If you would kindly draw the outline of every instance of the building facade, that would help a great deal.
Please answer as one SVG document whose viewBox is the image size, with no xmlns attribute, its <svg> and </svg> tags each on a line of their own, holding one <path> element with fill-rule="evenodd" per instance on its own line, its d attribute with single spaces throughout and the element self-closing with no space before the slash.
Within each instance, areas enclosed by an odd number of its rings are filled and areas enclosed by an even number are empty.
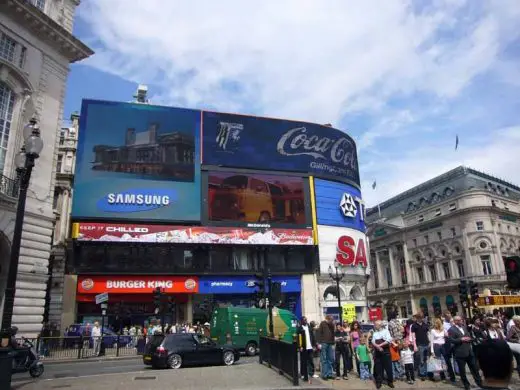
<svg viewBox="0 0 520 390">
<path fill-rule="evenodd" d="M 63 304 L 62 326 L 99 319 L 101 311 L 94 298 L 97 294 L 109 292 L 108 323 L 117 329 L 131 324 L 142 325 L 156 319 L 152 292 L 156 286 L 162 287 L 174 305 L 164 318 L 168 322 L 208 322 L 214 307 L 229 306 L 250 307 L 259 303 L 255 282 L 271 272 L 273 280 L 281 282 L 283 299 L 277 306 L 319 321 L 324 315 L 326 287 L 320 276 L 322 253 L 337 252 L 335 242 L 327 242 L 326 230 L 331 229 L 337 237 L 350 236 L 343 248 L 345 271 L 356 282 L 362 283 L 367 266 L 365 255 L 361 265 L 349 262 L 349 243 L 353 236 L 365 251 L 366 244 L 359 184 L 356 147 L 351 138 L 340 130 L 317 124 L 149 105 L 84 100 L 80 120 L 72 215 L 72 241 L 68 249 Z M 121 163 L 121 151 L 137 144 L 152 144 L 142 159 L 135 156 L 131 162 L 146 169 L 118 165 L 117 169 L 97 169 L 99 145 L 108 145 L 118 152 L 111 157 L 103 156 L 106 166 Z M 318 206 L 326 196 L 323 188 L 328 184 L 337 188 L 329 209 Z M 360 302 L 365 295 L 354 294 L 346 285 L 342 290 Z M 353 207 L 341 207 L 343 195 L 349 195 Z M 175 143 L 162 147 L 158 141 L 173 136 Z M 157 168 L 148 169 L 150 162 Z"/>
<path fill-rule="evenodd" d="M 53 208 L 56 218 L 52 240 L 51 255 L 49 265 L 49 279 L 47 293 L 46 320 L 61 330 L 63 321 L 62 321 L 63 295 L 65 279 L 66 252 L 68 240 L 70 239 L 71 223 L 70 217 L 72 209 L 72 196 L 79 125 L 79 115 L 75 113 L 70 116 L 70 125 L 61 129 L 58 142 L 55 172 L 55 185 L 53 201 Z"/>
<path fill-rule="evenodd" d="M 72 35 L 75 9 L 80 2 L 76 0 L 65 0 L 60 2 L 41 0 L 26 1 L 18 0 L 3 1 L 0 17 L 0 171 L 1 176 L 0 195 L 0 285 L 1 307 L 3 313 L 3 300 L 9 266 L 10 246 L 14 227 L 16 202 L 18 197 L 14 159 L 22 145 L 22 129 L 33 116 L 38 120 L 44 144 L 44 148 L 33 171 L 28 194 L 19 261 L 18 276 L 12 321 L 19 329 L 20 335 L 35 336 L 40 332 L 44 315 L 46 292 L 48 281 L 48 266 L 51 249 L 51 240 L 55 219 L 53 208 L 55 153 L 63 110 L 63 103 L 69 64 L 83 59 L 93 54 L 91 50 Z"/>
<path fill-rule="evenodd" d="M 389 310 L 397 310 L 404 319 L 421 310 L 432 317 L 447 309 L 453 312 L 462 312 L 459 297 L 458 286 L 461 279 L 474 280 L 478 285 L 480 294 L 495 294 L 505 290 L 505 269 L 502 257 L 517 254 L 520 250 L 520 187 L 467 167 L 459 167 L 426 182 L 380 204 L 378 209 L 373 207 L 367 214 L 372 270 L 369 286 L 369 303 L 373 306 L 381 306 L 387 314 Z"/>
</svg>

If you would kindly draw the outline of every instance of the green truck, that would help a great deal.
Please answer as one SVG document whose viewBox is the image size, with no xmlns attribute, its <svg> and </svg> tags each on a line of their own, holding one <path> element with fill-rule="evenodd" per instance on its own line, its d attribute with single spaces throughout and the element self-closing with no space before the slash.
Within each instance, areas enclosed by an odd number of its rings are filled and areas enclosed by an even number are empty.
<svg viewBox="0 0 520 390">
<path fill-rule="evenodd" d="M 245 350 L 246 354 L 250 356 L 255 355 L 259 344 L 259 335 L 265 336 L 269 327 L 268 318 L 268 311 L 263 309 L 251 308 L 225 307 L 227 308 L 218 308 L 214 310 L 210 325 L 210 334 L 212 339 L 216 342 L 223 345 L 231 343 L 236 348 L 240 350 Z M 273 308 L 273 320 L 274 334 L 277 336 L 281 335 L 281 339 L 288 342 L 293 342 L 293 336 L 297 330 L 297 318 L 292 312 L 283 309 Z"/>
</svg>

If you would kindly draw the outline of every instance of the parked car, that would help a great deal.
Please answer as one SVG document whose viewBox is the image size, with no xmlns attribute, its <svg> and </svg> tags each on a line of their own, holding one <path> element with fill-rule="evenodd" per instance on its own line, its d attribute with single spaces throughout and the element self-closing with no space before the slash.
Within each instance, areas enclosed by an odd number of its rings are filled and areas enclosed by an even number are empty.
<svg viewBox="0 0 520 390">
<path fill-rule="evenodd" d="M 73 324 L 68 328 L 68 332 L 64 335 L 69 339 L 66 341 L 68 345 L 76 345 L 80 343 L 80 336 L 89 337 L 89 347 L 92 348 L 93 346 L 93 340 L 91 334 L 92 327 L 93 326 L 89 325 L 88 329 L 86 324 Z M 103 328 L 103 342 L 106 348 L 116 348 L 118 340 L 118 334 L 107 328 Z M 126 347 L 131 341 L 131 336 L 123 335 L 119 335 L 119 347 Z M 78 339 L 71 339 L 76 338 Z"/>
<path fill-rule="evenodd" d="M 143 357 L 143 364 L 150 365 L 155 368 L 170 368 L 177 369 L 189 365 L 199 365 L 203 364 L 214 365 L 218 365 L 223 364 L 229 366 L 238 361 L 240 356 L 238 350 L 229 345 L 219 345 L 206 336 L 195 334 L 171 334 L 161 335 L 154 335 L 146 345 Z"/>
</svg>

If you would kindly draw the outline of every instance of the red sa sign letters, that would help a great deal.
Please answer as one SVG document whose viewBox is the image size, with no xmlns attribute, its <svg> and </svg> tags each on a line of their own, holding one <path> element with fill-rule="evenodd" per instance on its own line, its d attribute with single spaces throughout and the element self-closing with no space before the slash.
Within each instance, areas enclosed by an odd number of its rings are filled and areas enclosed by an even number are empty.
<svg viewBox="0 0 520 390">
<path fill-rule="evenodd" d="M 336 260 L 340 265 L 347 266 L 356 266 L 360 265 L 363 267 L 367 267 L 367 262 L 365 244 L 365 240 L 361 238 L 358 242 L 356 247 L 355 240 L 349 236 L 341 236 L 338 240 L 337 249 Z"/>
</svg>

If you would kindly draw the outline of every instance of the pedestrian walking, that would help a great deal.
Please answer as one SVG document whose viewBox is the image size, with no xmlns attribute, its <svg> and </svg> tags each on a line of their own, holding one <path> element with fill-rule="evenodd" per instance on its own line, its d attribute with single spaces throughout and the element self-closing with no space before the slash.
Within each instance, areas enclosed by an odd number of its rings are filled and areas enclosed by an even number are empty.
<svg viewBox="0 0 520 390">
<path fill-rule="evenodd" d="M 99 357 L 102 338 L 101 329 L 98 322 L 96 321 L 93 326 L 91 332 L 91 336 L 93 340 L 94 350 L 94 354 Z"/>
<path fill-rule="evenodd" d="M 371 371 L 371 357 L 370 350 L 368 346 L 368 337 L 365 335 L 363 335 L 359 344 L 355 349 L 356 359 L 359 363 L 359 373 L 360 379 L 366 381 L 372 378 Z"/>
<path fill-rule="evenodd" d="M 314 368 L 313 354 L 316 347 L 316 341 L 312 330 L 308 322 L 306 317 L 302 317 L 300 326 L 297 331 L 299 339 L 300 355 L 300 373 L 303 377 L 304 381 L 311 383 L 311 379 L 314 375 L 315 367 Z"/>
<path fill-rule="evenodd" d="M 452 384 L 456 381 L 455 373 L 452 361 L 453 355 L 452 346 L 450 342 L 446 338 L 442 352 L 443 357 L 446 364 L 447 372 L 449 379 Z M 446 310 L 444 314 L 443 328 L 447 335 L 450 329 L 453 325 L 453 319 L 450 311 Z"/>
<path fill-rule="evenodd" d="M 470 384 L 466 375 L 466 365 L 468 366 L 473 377 L 479 387 L 481 384 L 481 378 L 476 366 L 471 344 L 472 340 L 469 332 L 463 324 L 462 318 L 459 315 L 453 318 L 454 324 L 450 329 L 448 333 L 449 339 L 453 346 L 453 354 L 459 370 L 459 374 L 466 390 L 470 390 Z"/>
<path fill-rule="evenodd" d="M 358 321 L 354 321 L 351 325 L 351 329 L 349 334 L 351 347 L 355 359 L 357 372 L 359 376 L 361 375 L 360 370 L 360 363 L 357 356 L 356 349 L 361 343 L 361 338 L 362 340 L 363 335 L 360 329 L 360 326 Z"/>
<path fill-rule="evenodd" d="M 481 368 L 483 373 L 484 379 L 479 386 L 483 389 L 488 390 L 509 390 L 509 385 L 511 381 L 513 368 L 511 363 L 513 358 L 512 352 L 508 344 L 504 340 L 494 339 L 487 339 L 476 348 L 476 353 L 479 365 Z"/>
<path fill-rule="evenodd" d="M 385 373 L 389 388 L 394 388 L 393 379 L 392 365 L 389 348 L 392 341 L 392 339 L 388 330 L 382 326 L 382 322 L 378 320 L 375 323 L 375 328 L 372 337 L 372 342 L 374 349 L 374 375 L 377 389 L 381 388 L 383 379 L 383 370 Z"/>
<path fill-rule="evenodd" d="M 416 321 L 411 327 L 411 331 L 414 335 L 415 342 L 417 349 L 416 349 L 418 356 L 417 360 L 419 365 L 419 377 L 423 382 L 427 376 L 427 361 L 429 350 L 429 328 L 428 324 L 424 321 L 424 317 L 422 313 L 418 313 L 416 316 Z"/>
<path fill-rule="evenodd" d="M 333 373 L 334 359 L 334 346 L 335 342 L 334 337 L 335 330 L 334 327 L 333 318 L 331 315 L 327 315 L 324 321 L 321 322 L 316 332 L 316 337 L 320 350 L 321 376 L 323 380 L 334 379 Z"/>
<path fill-rule="evenodd" d="M 431 371 L 431 379 L 434 380 L 434 376 L 435 372 L 438 372 L 441 380 L 446 380 L 446 375 L 444 371 L 442 363 L 443 359 L 443 354 L 445 341 L 448 336 L 447 332 L 444 329 L 443 322 L 439 319 L 434 319 L 434 325 L 430 331 L 429 335 L 430 341 L 430 359 L 435 359 L 437 368 L 443 368 L 439 371 Z"/>
<path fill-rule="evenodd" d="M 405 342 L 401 351 L 401 362 L 405 369 L 405 372 L 407 383 L 413 385 L 415 382 L 414 353 L 409 342 Z"/>
<path fill-rule="evenodd" d="M 349 359 L 351 359 L 350 355 L 349 346 L 349 342 L 348 333 L 344 329 L 341 324 L 338 323 L 336 326 L 335 337 L 335 363 L 336 379 L 340 379 L 341 367 L 341 361 L 343 364 L 343 379 L 348 380 Z"/>
</svg>

